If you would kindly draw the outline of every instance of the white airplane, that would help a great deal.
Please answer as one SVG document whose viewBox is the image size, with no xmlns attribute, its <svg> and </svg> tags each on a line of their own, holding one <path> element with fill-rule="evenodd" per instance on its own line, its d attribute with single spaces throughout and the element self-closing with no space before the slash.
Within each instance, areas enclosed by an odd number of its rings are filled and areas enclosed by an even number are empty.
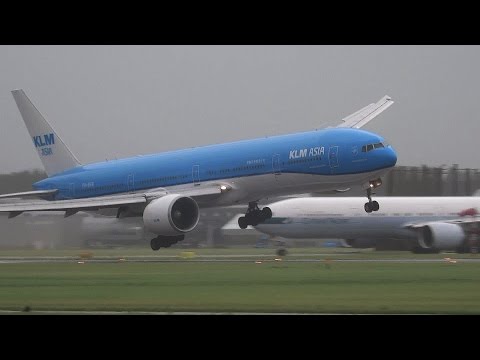
<svg viewBox="0 0 480 360">
<path fill-rule="evenodd" d="M 358 247 L 374 247 L 377 242 L 387 239 L 396 239 L 410 242 L 414 251 L 423 252 L 437 252 L 443 250 L 456 250 L 468 245 L 469 235 L 480 234 L 480 217 L 477 209 L 480 209 L 480 195 L 478 191 L 474 196 L 452 197 L 377 197 L 382 204 L 382 211 L 366 213 L 356 197 L 330 198 L 326 197 L 292 198 L 276 202 L 268 205 L 272 212 L 272 218 L 254 227 L 258 230 L 273 237 L 296 239 L 323 239 L 327 238 L 344 239 L 345 246 Z"/>
<path fill-rule="evenodd" d="M 248 205 L 245 215 L 237 221 L 241 228 L 260 223 L 271 216 L 270 208 L 258 209 L 258 201 L 265 198 L 304 192 L 334 190 L 356 185 L 360 185 L 366 190 L 368 201 L 365 205 L 365 211 L 379 211 L 379 203 L 371 198 L 372 189 L 381 185 L 381 177 L 395 165 L 397 158 L 395 151 L 380 135 L 359 129 L 394 103 L 388 95 L 375 103 L 370 104 L 346 118 L 333 128 L 219 144 L 82 165 L 29 99 L 22 89 L 11 91 L 47 174 L 47 178 L 33 184 L 33 191 L 0 195 L 0 199 L 27 198 L 26 200 L 0 204 L 0 212 L 8 213 L 9 217 L 16 217 L 24 212 L 37 211 L 65 211 L 66 218 L 80 211 L 93 211 L 106 208 L 118 208 L 117 217 L 141 216 L 148 231 L 158 235 L 151 240 L 151 248 L 155 251 L 184 239 L 185 235 L 198 225 L 200 208 L 240 204 Z M 43 200 L 29 200 L 28 197 L 38 197 Z M 161 132 L 161 125 L 153 131 Z"/>
</svg>

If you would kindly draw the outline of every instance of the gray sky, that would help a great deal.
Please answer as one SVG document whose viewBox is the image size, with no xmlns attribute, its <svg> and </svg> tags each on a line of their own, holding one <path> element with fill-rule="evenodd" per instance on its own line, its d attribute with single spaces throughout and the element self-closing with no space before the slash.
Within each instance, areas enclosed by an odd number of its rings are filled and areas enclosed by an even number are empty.
<svg viewBox="0 0 480 360">
<path fill-rule="evenodd" d="M 479 135 L 480 101 L 480 46 L 256 46 L 0 46 L 0 107 L 2 142 L 0 149 L 0 174 L 42 167 L 10 92 L 14 88 L 22 88 L 80 161 L 84 163 L 230 141 L 309 130 L 338 123 L 341 118 L 388 94 L 396 103 L 365 127 L 385 137 L 398 152 L 398 165 L 426 165 L 434 166 L 458 164 L 462 167 L 479 168 L 476 141 Z"/>
</svg>

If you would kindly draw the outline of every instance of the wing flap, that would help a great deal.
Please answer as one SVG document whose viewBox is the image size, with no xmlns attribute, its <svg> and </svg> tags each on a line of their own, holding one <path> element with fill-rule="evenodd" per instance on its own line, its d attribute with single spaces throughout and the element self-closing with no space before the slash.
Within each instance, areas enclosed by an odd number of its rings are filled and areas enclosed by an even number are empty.
<svg viewBox="0 0 480 360">
<path fill-rule="evenodd" d="M 212 184 L 202 184 L 193 187 L 189 186 L 188 187 L 172 188 L 167 189 L 165 188 L 160 188 L 146 192 L 145 195 L 147 198 L 149 200 L 169 194 L 178 194 L 195 198 L 198 197 L 213 195 L 219 195 L 226 192 L 231 190 L 233 188 L 228 184 L 214 183 Z"/>
<path fill-rule="evenodd" d="M 125 195 L 118 195 L 114 196 L 67 200 L 45 201 L 47 200 L 29 201 L 20 201 L 16 203 L 0 204 L 0 212 L 10 212 L 15 213 L 29 211 L 52 211 L 73 210 L 71 209 L 82 210 L 95 209 L 109 207 L 114 207 L 124 205 L 133 204 L 146 203 L 147 199 L 144 194 L 129 194 Z"/>
</svg>

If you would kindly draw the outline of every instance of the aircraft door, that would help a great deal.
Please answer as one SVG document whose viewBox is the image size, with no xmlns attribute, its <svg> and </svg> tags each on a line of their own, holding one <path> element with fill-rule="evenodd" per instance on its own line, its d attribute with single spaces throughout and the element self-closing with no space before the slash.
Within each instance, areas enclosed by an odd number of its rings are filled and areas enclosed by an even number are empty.
<svg viewBox="0 0 480 360">
<path fill-rule="evenodd" d="M 133 174 L 129 174 L 128 176 L 127 183 L 127 187 L 129 192 L 133 192 L 134 190 L 134 176 Z"/>
<path fill-rule="evenodd" d="M 273 171 L 275 175 L 279 175 L 281 174 L 280 159 L 280 155 L 278 154 L 274 154 L 272 158 L 272 165 Z"/>
<path fill-rule="evenodd" d="M 72 200 L 75 196 L 75 185 L 74 183 L 70 183 L 69 186 L 69 195 L 68 195 Z"/>
<path fill-rule="evenodd" d="M 193 165 L 192 169 L 192 173 L 193 183 L 195 185 L 200 185 L 199 167 L 199 165 Z"/>
<path fill-rule="evenodd" d="M 338 159 L 338 150 L 339 146 L 330 146 L 329 151 L 329 162 L 331 169 L 337 168 L 339 166 Z"/>
</svg>

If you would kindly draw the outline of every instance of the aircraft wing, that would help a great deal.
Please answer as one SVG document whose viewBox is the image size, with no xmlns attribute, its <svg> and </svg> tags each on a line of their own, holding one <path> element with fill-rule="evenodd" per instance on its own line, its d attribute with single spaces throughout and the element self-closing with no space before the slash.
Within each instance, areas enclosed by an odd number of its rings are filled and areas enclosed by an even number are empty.
<svg viewBox="0 0 480 360">
<path fill-rule="evenodd" d="M 178 189 L 163 189 L 165 188 L 154 189 L 144 192 L 93 197 L 89 198 L 50 201 L 44 200 L 23 201 L 19 200 L 15 202 L 7 203 L 0 203 L 0 213 L 4 212 L 8 212 L 10 217 L 14 217 L 26 211 L 66 211 L 66 216 L 72 215 L 78 211 L 85 210 L 97 210 L 103 208 L 109 208 L 135 204 L 145 204 L 157 198 L 170 194 L 179 194 L 196 198 L 208 195 L 217 195 L 222 193 L 231 189 L 228 185 L 218 184 L 212 184 L 201 187 Z"/>
<path fill-rule="evenodd" d="M 48 197 L 52 196 L 59 191 L 56 189 L 52 190 L 40 190 L 24 192 L 12 193 L 6 194 L 2 194 L 0 195 L 0 199 L 11 198 L 15 198 L 36 197 Z"/>
<path fill-rule="evenodd" d="M 480 217 L 470 217 L 468 218 L 462 218 L 446 220 L 440 220 L 428 222 L 418 223 L 413 223 L 405 224 L 404 227 L 410 229 L 416 229 L 421 228 L 425 226 L 430 225 L 433 223 L 445 223 L 461 225 L 471 224 L 476 223 L 480 224 Z"/>
<path fill-rule="evenodd" d="M 393 104 L 395 102 L 387 95 L 386 95 L 376 103 L 372 103 L 368 105 L 354 113 L 342 119 L 343 123 L 340 124 L 336 127 L 341 127 L 360 128 L 362 127 L 381 113 Z"/>
<path fill-rule="evenodd" d="M 143 194 L 123 194 L 125 195 L 105 196 L 90 198 L 66 200 L 61 200 L 49 201 L 45 200 L 23 201 L 19 201 L 12 203 L 0 203 L 0 212 L 9 212 L 11 218 L 26 211 L 59 211 L 64 210 L 66 211 L 95 210 L 108 207 L 114 207 L 131 204 L 146 203 L 148 198 Z"/>
</svg>

